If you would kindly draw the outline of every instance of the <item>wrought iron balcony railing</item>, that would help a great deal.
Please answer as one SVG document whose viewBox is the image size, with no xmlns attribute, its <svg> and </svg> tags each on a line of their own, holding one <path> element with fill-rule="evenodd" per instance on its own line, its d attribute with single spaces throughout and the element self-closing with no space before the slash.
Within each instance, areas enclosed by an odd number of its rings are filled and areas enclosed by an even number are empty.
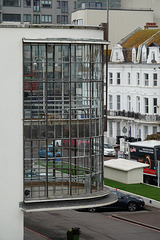
<svg viewBox="0 0 160 240">
<path fill-rule="evenodd" d="M 151 122 L 156 121 L 160 121 L 160 115 L 156 114 L 155 115 L 143 114 L 135 112 L 125 111 L 126 110 L 120 111 L 113 111 L 109 110 L 108 112 L 107 110 L 107 115 L 110 116 L 117 116 L 121 117 L 130 118 L 142 120 Z"/>
</svg>

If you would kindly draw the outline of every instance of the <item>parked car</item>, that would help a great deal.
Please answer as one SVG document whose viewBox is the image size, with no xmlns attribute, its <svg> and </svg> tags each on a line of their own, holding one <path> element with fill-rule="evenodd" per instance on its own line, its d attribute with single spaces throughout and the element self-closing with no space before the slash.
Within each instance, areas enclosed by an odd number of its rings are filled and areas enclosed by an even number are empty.
<svg viewBox="0 0 160 240">
<path fill-rule="evenodd" d="M 48 156 L 49 158 L 53 158 L 53 145 L 52 144 L 47 146 L 49 147 L 47 148 L 48 152 Z M 40 158 L 45 158 L 46 156 L 46 146 L 44 146 L 40 148 Z M 61 153 L 60 149 L 56 146 L 55 147 L 55 157 L 61 157 Z"/>
<path fill-rule="evenodd" d="M 25 182 L 26 181 L 33 179 L 31 180 L 37 180 L 38 178 L 38 173 L 34 170 L 29 169 L 25 169 L 24 178 Z"/>
<path fill-rule="evenodd" d="M 107 210 L 117 209 L 122 210 L 122 209 L 130 211 L 134 211 L 139 210 L 144 208 L 145 204 L 144 200 L 140 197 L 134 196 L 127 194 L 125 194 L 119 191 L 115 190 L 111 190 L 110 192 L 117 195 L 118 199 L 118 201 L 110 205 L 108 205 L 96 208 L 89 208 L 88 211 L 91 212 Z"/>
<path fill-rule="evenodd" d="M 104 156 L 116 156 L 116 152 L 114 148 L 108 144 L 106 143 L 104 143 Z"/>
</svg>

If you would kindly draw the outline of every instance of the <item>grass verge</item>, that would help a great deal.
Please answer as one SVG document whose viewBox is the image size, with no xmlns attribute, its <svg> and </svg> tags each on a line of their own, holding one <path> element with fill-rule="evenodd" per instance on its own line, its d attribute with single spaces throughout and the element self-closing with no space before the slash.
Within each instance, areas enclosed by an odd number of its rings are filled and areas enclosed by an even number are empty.
<svg viewBox="0 0 160 240">
<path fill-rule="evenodd" d="M 157 200 L 155 201 L 160 201 L 160 188 L 152 186 L 147 185 L 142 183 L 138 184 L 126 184 L 118 182 L 108 179 L 105 178 L 104 180 L 104 184 L 108 186 L 122 190 L 129 192 L 146 197 L 152 199 Z"/>
</svg>

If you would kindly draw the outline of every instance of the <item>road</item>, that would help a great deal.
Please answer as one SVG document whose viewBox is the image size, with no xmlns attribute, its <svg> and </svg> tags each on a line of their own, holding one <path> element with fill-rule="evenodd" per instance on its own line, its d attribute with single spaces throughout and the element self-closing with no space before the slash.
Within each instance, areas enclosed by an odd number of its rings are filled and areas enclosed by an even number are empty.
<svg viewBox="0 0 160 240">
<path fill-rule="evenodd" d="M 67 239 L 66 235 L 67 229 L 74 227 L 80 227 L 81 232 L 80 240 L 144 240 L 160 240 L 160 230 L 152 229 L 148 227 L 137 224 L 130 222 L 124 220 L 124 217 L 129 218 L 136 219 L 140 219 L 141 222 L 146 221 L 146 219 L 154 216 L 154 212 L 151 207 L 150 209 L 145 209 L 145 210 L 132 213 L 126 211 L 112 212 L 98 212 L 94 213 L 84 212 L 80 212 L 72 210 L 60 211 L 45 212 L 31 213 L 25 213 L 25 240 L 42 240 L 46 239 L 51 240 L 65 240 Z M 113 216 L 122 216 L 123 219 L 118 219 Z M 158 212 L 159 217 L 160 212 Z M 39 235 L 35 234 L 38 233 Z M 29 231 L 32 230 L 32 232 Z"/>
</svg>

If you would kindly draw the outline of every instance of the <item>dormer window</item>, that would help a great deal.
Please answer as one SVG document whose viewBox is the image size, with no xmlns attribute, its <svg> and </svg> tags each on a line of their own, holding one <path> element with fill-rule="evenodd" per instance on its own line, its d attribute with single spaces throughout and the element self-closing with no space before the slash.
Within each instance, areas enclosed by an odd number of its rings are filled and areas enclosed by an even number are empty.
<svg viewBox="0 0 160 240">
<path fill-rule="evenodd" d="M 136 63 L 134 62 L 136 62 L 136 48 L 134 46 L 132 49 L 132 62 Z"/>
<path fill-rule="evenodd" d="M 143 45 L 142 50 L 142 62 L 146 62 L 147 60 L 147 50 L 146 45 Z"/>
<path fill-rule="evenodd" d="M 152 63 L 156 63 L 155 57 L 155 53 L 154 50 L 151 54 L 151 61 Z"/>
<path fill-rule="evenodd" d="M 119 60 L 119 55 L 117 51 L 116 54 L 116 60 Z"/>
</svg>

